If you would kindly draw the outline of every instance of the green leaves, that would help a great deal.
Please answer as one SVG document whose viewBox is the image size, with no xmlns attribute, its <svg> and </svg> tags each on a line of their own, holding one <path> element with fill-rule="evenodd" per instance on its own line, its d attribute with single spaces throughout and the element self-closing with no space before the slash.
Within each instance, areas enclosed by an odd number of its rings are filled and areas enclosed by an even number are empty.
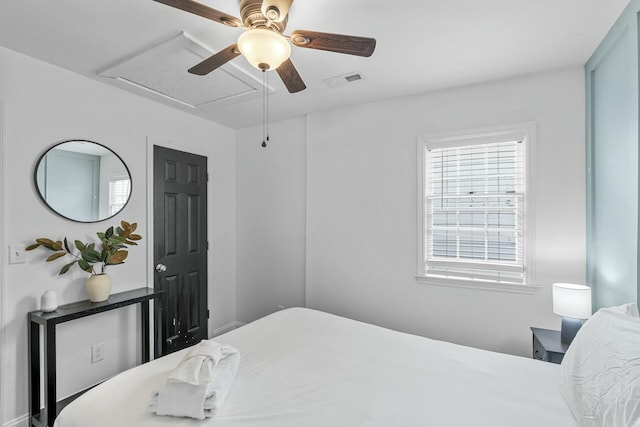
<svg viewBox="0 0 640 427">
<path fill-rule="evenodd" d="M 127 246 L 137 245 L 137 241 L 142 239 L 141 235 L 133 233 L 137 227 L 137 223 L 129 223 L 121 220 L 120 226 L 107 228 L 106 232 L 97 232 L 96 234 L 101 243 L 101 248 L 98 252 L 95 242 L 85 243 L 79 240 L 74 240 L 74 248 L 70 246 L 66 236 L 61 242 L 46 238 L 37 238 L 33 244 L 28 246 L 26 250 L 33 250 L 41 246 L 55 253 L 46 258 L 47 263 L 69 255 L 77 259 L 64 265 L 59 271 L 59 275 L 67 273 L 76 262 L 79 268 L 92 274 L 96 274 L 95 264 L 101 264 L 101 272 L 104 272 L 106 266 L 122 264 L 128 255 Z"/>
<path fill-rule="evenodd" d="M 82 251 L 81 250 L 81 255 L 82 259 L 90 263 L 102 262 L 102 257 L 101 253 L 97 252 L 96 250 L 87 248 L 86 250 Z"/>
<path fill-rule="evenodd" d="M 93 273 L 93 266 L 86 261 L 82 259 L 81 259 L 77 261 L 79 266 L 81 269 L 90 273 Z"/>
<path fill-rule="evenodd" d="M 74 261 L 70 263 L 63 266 L 59 272 L 58 274 L 61 275 L 66 273 L 77 261 Z"/>
</svg>

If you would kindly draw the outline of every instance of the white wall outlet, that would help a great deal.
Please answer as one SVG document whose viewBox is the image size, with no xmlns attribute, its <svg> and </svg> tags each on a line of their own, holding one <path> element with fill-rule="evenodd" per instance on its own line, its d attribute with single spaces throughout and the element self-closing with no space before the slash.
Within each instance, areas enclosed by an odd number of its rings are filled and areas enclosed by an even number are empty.
<svg viewBox="0 0 640 427">
<path fill-rule="evenodd" d="M 25 245 L 23 244 L 10 244 L 9 247 L 9 264 L 17 264 L 26 262 Z"/>
<path fill-rule="evenodd" d="M 98 343 L 100 344 L 96 344 L 91 347 L 91 363 L 95 363 L 104 360 L 104 343 Z"/>
</svg>

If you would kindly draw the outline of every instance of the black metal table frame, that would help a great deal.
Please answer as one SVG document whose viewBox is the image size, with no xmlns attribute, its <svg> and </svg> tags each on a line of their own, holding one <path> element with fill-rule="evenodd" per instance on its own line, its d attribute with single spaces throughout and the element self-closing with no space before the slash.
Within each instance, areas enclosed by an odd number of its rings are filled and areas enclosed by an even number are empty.
<svg viewBox="0 0 640 427">
<path fill-rule="evenodd" d="M 164 292 L 145 287 L 111 295 L 107 301 L 94 303 L 87 300 L 60 306 L 53 312 L 32 311 L 28 314 L 29 324 L 28 332 L 29 352 L 29 377 L 30 393 L 29 397 L 30 419 L 30 425 L 40 427 L 52 426 L 55 419 L 60 410 L 67 404 L 85 391 L 83 390 L 61 402 L 56 401 L 56 328 L 58 324 L 104 312 L 139 303 L 141 307 L 141 342 L 142 364 L 150 361 L 149 302 Z M 44 408 L 41 408 L 41 401 L 40 343 L 40 327 L 44 327 L 44 338 L 43 342 L 44 352 L 43 370 L 44 374 Z"/>
</svg>

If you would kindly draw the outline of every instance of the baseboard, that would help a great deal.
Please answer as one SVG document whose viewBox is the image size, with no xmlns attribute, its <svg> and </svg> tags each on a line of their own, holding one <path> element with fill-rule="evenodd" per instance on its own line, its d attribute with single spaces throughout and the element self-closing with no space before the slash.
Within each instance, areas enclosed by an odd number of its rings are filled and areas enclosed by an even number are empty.
<svg viewBox="0 0 640 427">
<path fill-rule="evenodd" d="M 3 424 L 2 427 L 30 427 L 29 424 L 29 414 L 26 414 L 13 420 Z"/>
<path fill-rule="evenodd" d="M 213 333 L 213 336 L 217 336 L 235 329 L 239 327 L 244 325 L 244 323 L 238 322 L 231 322 L 227 324 L 215 329 Z"/>
</svg>

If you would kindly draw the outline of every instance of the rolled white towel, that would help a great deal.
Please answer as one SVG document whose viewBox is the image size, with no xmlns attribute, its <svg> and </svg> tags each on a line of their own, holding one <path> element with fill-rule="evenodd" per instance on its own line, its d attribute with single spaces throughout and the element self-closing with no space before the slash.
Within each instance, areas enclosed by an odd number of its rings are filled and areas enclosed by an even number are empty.
<svg viewBox="0 0 640 427">
<path fill-rule="evenodd" d="M 204 340 L 189 349 L 182 360 L 174 370 L 169 374 L 168 381 L 173 382 L 181 382 L 196 385 L 202 385 L 211 382 L 213 367 L 222 359 L 223 355 L 224 345 L 214 341 L 208 340 Z"/>
<path fill-rule="evenodd" d="M 224 402 L 235 379 L 240 361 L 240 354 L 233 346 L 216 344 L 220 346 L 221 356 L 219 360 L 211 369 L 211 381 L 203 384 L 194 384 L 178 380 L 173 375 L 175 369 L 159 389 L 153 391 L 149 405 L 149 410 L 158 415 L 189 417 L 201 420 L 215 415 Z M 200 351 L 194 348 L 194 352 Z M 182 360 L 188 360 L 187 356 Z"/>
</svg>

